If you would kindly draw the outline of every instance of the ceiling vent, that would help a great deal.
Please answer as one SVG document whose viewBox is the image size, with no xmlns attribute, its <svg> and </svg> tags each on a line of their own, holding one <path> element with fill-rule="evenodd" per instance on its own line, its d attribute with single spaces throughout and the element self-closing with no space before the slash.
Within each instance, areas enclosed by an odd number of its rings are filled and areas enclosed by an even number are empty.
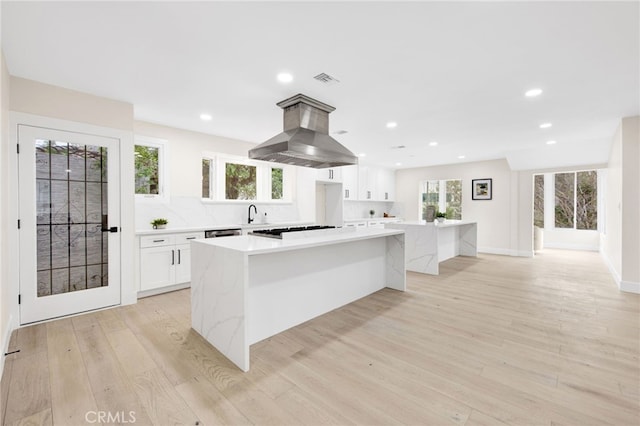
<svg viewBox="0 0 640 426">
<path fill-rule="evenodd" d="M 327 84 L 335 84 L 339 83 L 339 80 L 325 73 L 321 73 L 317 75 L 313 77 L 313 78 L 322 83 Z"/>
<path fill-rule="evenodd" d="M 332 132 L 333 134 L 342 135 L 348 133 L 348 131 L 346 130 L 338 130 L 334 132 Z"/>
<path fill-rule="evenodd" d="M 391 149 L 404 149 L 407 147 L 404 145 L 398 145 L 394 146 L 391 146 Z"/>
</svg>

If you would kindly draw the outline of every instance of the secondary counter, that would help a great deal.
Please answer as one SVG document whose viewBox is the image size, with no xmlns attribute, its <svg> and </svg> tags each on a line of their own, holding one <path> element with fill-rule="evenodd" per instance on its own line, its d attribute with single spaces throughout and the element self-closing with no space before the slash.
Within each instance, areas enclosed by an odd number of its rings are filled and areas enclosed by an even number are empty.
<svg viewBox="0 0 640 426">
<path fill-rule="evenodd" d="M 254 236 L 244 236 L 192 241 L 191 278 L 192 327 L 196 331 L 241 369 L 248 372 L 250 345 L 299 324 L 387 287 L 402 291 L 406 290 L 404 230 L 368 228 L 349 232 L 289 240 L 280 240 Z"/>
<path fill-rule="evenodd" d="M 397 229 L 406 231 L 405 237 L 407 256 L 407 270 L 421 273 L 439 275 L 439 263 L 443 261 L 459 255 L 466 256 L 477 256 L 477 222 L 458 220 L 447 220 L 443 222 L 409 221 L 384 225 L 386 229 Z"/>
</svg>

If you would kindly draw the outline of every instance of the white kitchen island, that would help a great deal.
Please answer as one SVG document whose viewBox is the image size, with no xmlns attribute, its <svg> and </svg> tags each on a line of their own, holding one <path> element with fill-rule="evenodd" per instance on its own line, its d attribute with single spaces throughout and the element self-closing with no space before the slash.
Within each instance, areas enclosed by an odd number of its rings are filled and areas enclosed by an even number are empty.
<svg viewBox="0 0 640 426">
<path fill-rule="evenodd" d="M 406 270 L 435 275 L 439 275 L 439 263 L 456 256 L 477 256 L 477 222 L 458 220 L 447 220 L 443 222 L 409 221 L 397 223 L 385 224 L 385 228 L 403 230 L 405 231 L 406 254 Z"/>
<path fill-rule="evenodd" d="M 404 231 L 389 229 L 358 229 L 351 232 L 325 233 L 317 231 L 319 236 L 282 240 L 250 235 L 192 241 L 191 278 L 191 298 L 192 328 L 245 372 L 249 370 L 249 353 L 250 345 L 313 318 L 387 287 L 402 291 L 406 290 Z"/>
</svg>

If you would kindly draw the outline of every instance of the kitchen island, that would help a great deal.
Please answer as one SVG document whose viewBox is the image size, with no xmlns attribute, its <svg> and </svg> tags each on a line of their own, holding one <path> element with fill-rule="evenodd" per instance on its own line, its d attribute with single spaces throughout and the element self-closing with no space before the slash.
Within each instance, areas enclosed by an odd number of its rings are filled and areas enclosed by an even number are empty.
<svg viewBox="0 0 640 426">
<path fill-rule="evenodd" d="M 350 232 L 331 232 L 291 239 L 275 239 L 252 235 L 192 241 L 191 294 L 192 327 L 218 350 L 244 371 L 249 371 L 250 345 L 299 324 L 387 287 L 402 291 L 406 291 L 404 231 L 389 229 L 351 229 Z"/>
<path fill-rule="evenodd" d="M 439 275 L 439 263 L 456 256 L 477 256 L 477 222 L 458 220 L 447 220 L 443 222 L 408 221 L 397 223 L 385 224 L 385 229 L 396 229 L 406 231 L 405 238 L 407 258 L 406 269 L 410 271 L 435 275 Z"/>
</svg>

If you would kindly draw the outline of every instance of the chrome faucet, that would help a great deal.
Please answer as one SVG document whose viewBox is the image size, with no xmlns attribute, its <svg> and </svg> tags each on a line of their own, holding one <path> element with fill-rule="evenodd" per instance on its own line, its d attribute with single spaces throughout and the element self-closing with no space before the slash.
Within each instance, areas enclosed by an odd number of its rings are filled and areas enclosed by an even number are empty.
<svg viewBox="0 0 640 426">
<path fill-rule="evenodd" d="M 248 208 L 248 224 L 251 224 L 254 220 L 251 216 L 251 209 L 253 206 L 254 212 L 257 216 L 257 208 L 254 204 L 250 204 Z"/>
</svg>

